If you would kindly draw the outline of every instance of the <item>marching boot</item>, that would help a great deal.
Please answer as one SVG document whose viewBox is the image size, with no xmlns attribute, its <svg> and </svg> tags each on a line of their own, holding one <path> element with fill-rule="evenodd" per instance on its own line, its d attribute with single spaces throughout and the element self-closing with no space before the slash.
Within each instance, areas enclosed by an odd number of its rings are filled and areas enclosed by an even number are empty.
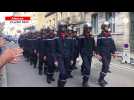
<svg viewBox="0 0 134 100">
<path fill-rule="evenodd" d="M 33 68 L 36 68 L 36 66 L 35 64 Z"/>
<path fill-rule="evenodd" d="M 107 81 L 104 80 L 104 78 L 106 75 L 106 73 L 101 72 L 100 74 L 99 81 L 98 79 L 99 84 L 101 87 L 105 87 L 106 85 L 107 83 L 108 85 Z"/>
<path fill-rule="evenodd" d="M 47 83 L 51 84 L 49 83 L 51 83 L 51 79 L 50 76 L 47 75 Z"/>
<path fill-rule="evenodd" d="M 51 81 L 55 81 L 54 77 L 52 75 L 51 80 Z"/>
<path fill-rule="evenodd" d="M 75 66 L 74 65 L 73 70 L 79 69 Z"/>
<path fill-rule="evenodd" d="M 44 69 L 44 75 L 47 75 L 47 66 L 45 64 Z"/>
<path fill-rule="evenodd" d="M 73 78 L 73 75 L 72 77 L 71 72 L 68 72 L 67 77 L 68 78 Z"/>
<path fill-rule="evenodd" d="M 83 80 L 82 85 L 84 87 L 89 87 L 88 83 L 89 77 L 85 76 L 83 76 Z"/>
<path fill-rule="evenodd" d="M 111 70 L 108 70 L 108 73 L 111 73 Z"/>
<path fill-rule="evenodd" d="M 42 70 L 39 69 L 39 73 L 37 74 L 42 75 Z"/>
<path fill-rule="evenodd" d="M 83 87 L 89 87 L 88 82 L 89 81 L 83 81 L 82 84 Z"/>
<path fill-rule="evenodd" d="M 58 83 L 58 87 L 64 87 L 66 82 L 64 81 L 60 81 L 59 79 Z"/>
</svg>

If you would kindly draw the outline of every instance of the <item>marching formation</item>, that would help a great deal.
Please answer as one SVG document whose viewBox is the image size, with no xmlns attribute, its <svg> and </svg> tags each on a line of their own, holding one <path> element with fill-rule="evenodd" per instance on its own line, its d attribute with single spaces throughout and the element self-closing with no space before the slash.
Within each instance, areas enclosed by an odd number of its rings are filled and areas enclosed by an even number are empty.
<svg viewBox="0 0 134 100">
<path fill-rule="evenodd" d="M 41 29 L 40 31 L 30 32 L 21 35 L 18 42 L 20 46 L 24 50 L 23 54 L 27 61 L 35 68 L 38 66 L 38 69 L 39 75 L 45 74 L 47 78 L 46 78 L 47 83 L 51 84 L 54 80 L 55 82 L 54 76 L 56 72 L 59 72 L 59 76 L 57 80 L 57 86 L 60 87 L 64 87 L 67 82 L 68 77 L 69 78 L 73 78 L 72 74 L 71 74 L 74 69 L 77 69 L 76 62 L 76 60 L 79 56 L 80 55 L 82 59 L 83 62 L 81 66 L 82 81 L 83 79 L 82 86 L 85 87 L 89 87 L 88 82 L 88 81 L 90 77 L 91 67 L 92 57 L 95 55 L 102 63 L 102 69 L 99 76 L 98 81 L 99 85 L 103 87 L 107 84 L 107 81 L 104 79 L 107 73 L 110 72 L 109 67 L 111 59 L 111 56 L 115 57 L 116 56 L 115 51 L 116 53 L 116 49 L 115 44 L 112 38 L 109 30 L 110 26 L 108 22 L 104 22 L 101 27 L 102 31 L 97 37 L 97 41 L 95 41 L 95 39 L 93 35 L 92 34 L 92 27 L 90 23 L 85 23 L 83 27 L 83 34 L 79 36 L 75 27 L 68 26 L 65 22 L 60 22 L 57 27 L 57 31 L 56 31 L 52 28 Z"/>
</svg>

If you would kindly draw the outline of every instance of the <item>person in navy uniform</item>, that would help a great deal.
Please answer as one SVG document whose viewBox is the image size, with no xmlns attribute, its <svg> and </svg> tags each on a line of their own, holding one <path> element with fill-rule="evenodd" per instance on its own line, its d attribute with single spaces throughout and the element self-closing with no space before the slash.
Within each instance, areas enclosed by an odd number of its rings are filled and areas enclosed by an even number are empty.
<svg viewBox="0 0 134 100">
<path fill-rule="evenodd" d="M 19 47 L 23 49 L 23 56 L 26 57 L 25 55 L 24 44 L 23 45 L 24 38 L 24 34 L 21 34 L 19 37 L 18 41 Z"/>
<path fill-rule="evenodd" d="M 72 61 L 73 49 L 73 44 L 72 37 L 69 36 L 69 34 L 67 34 L 67 24 L 64 22 L 60 22 L 58 25 L 58 36 L 59 36 L 56 40 L 56 53 L 58 62 L 59 70 L 59 77 L 57 85 L 58 83 L 58 87 L 64 87 L 66 83 L 68 77 L 69 78 L 70 76 L 70 64 L 71 66 L 73 59 Z"/>
<path fill-rule="evenodd" d="M 113 55 L 113 57 L 116 57 L 115 51 L 116 53 L 116 47 L 113 39 L 112 38 L 110 33 L 109 30 L 110 25 L 109 22 L 105 22 L 101 25 L 102 32 L 101 32 L 99 36 L 98 34 L 97 41 L 97 55 L 96 55 L 99 60 L 102 61 L 102 68 L 100 74 L 100 76 L 98 80 L 100 86 L 104 87 L 107 83 L 108 82 L 104 80 L 106 79 L 104 79 L 107 73 L 108 73 L 109 67 L 111 60 L 111 55 Z"/>
<path fill-rule="evenodd" d="M 34 43 L 33 45 L 34 39 L 34 33 L 32 32 L 31 31 L 27 40 L 28 48 L 29 53 L 30 65 L 34 65 L 34 61 L 33 63 L 34 59 L 33 61 L 34 57 L 33 58 L 34 55 L 34 51 L 33 53 L 34 49 Z"/>
<path fill-rule="evenodd" d="M 38 42 L 38 36 L 39 32 L 37 30 L 35 33 L 34 31 L 32 42 L 31 46 L 32 44 L 32 50 L 33 48 L 32 53 L 32 61 L 35 69 L 37 65 L 38 56 L 37 56 Z"/>
<path fill-rule="evenodd" d="M 73 28 L 70 26 L 67 27 L 67 33 L 66 31 L 65 37 L 68 37 L 66 39 L 71 42 L 70 43 L 71 45 L 69 46 L 73 49 L 72 50 L 71 54 L 73 55 L 70 55 L 70 62 L 72 63 L 68 63 L 71 65 L 67 66 L 71 69 L 69 71 L 68 69 L 67 78 L 73 78 L 72 74 L 71 73 L 73 69 L 73 60 L 75 59 L 73 59 L 75 55 L 74 56 L 75 51 L 74 53 L 75 48 L 74 43 L 75 45 L 74 40 L 72 34 L 73 36 Z"/>
<path fill-rule="evenodd" d="M 34 51 L 35 49 L 35 33 L 33 33 L 31 32 L 29 37 L 28 40 L 29 47 L 30 51 L 29 49 L 30 53 L 30 63 L 32 66 L 33 64 L 35 68 L 35 62 L 36 56 Z"/>
<path fill-rule="evenodd" d="M 38 47 L 37 52 L 37 54 L 39 58 L 39 62 L 38 69 L 39 70 L 38 74 L 41 75 L 43 74 L 43 68 L 44 70 L 44 74 L 46 74 L 47 67 L 46 64 L 45 59 L 46 61 L 46 55 L 45 57 L 46 53 L 46 50 L 45 45 L 46 35 L 47 29 L 41 29 L 39 38 L 38 39 L 38 44 L 37 49 Z"/>
<path fill-rule="evenodd" d="M 72 34 L 74 45 L 74 51 L 73 55 L 74 53 L 73 59 L 72 70 L 77 69 L 76 65 L 76 61 L 79 56 L 79 48 L 78 39 L 76 27 L 74 27 L 73 30 Z"/>
<path fill-rule="evenodd" d="M 56 58 L 56 44 L 55 40 L 56 38 L 54 33 L 54 29 L 53 28 L 49 28 L 49 33 L 45 41 L 46 55 L 45 54 L 46 58 L 47 59 L 45 59 L 47 63 L 47 82 L 50 83 L 53 81 L 55 81 L 54 77 L 52 76 L 54 76 L 55 68 L 55 61 L 57 61 Z"/>
<path fill-rule="evenodd" d="M 90 75 L 91 66 L 92 58 L 93 54 L 96 49 L 95 48 L 95 43 L 94 36 L 93 38 L 91 31 L 92 33 L 92 27 L 90 23 L 85 23 L 83 27 L 83 35 L 79 36 L 79 48 L 80 54 L 82 58 L 83 62 L 81 66 L 81 70 L 83 78 L 82 86 L 85 87 L 89 87 L 88 82 Z"/>
<path fill-rule="evenodd" d="M 30 62 L 30 45 L 29 40 L 30 36 L 30 32 L 28 32 L 27 34 L 26 32 L 23 42 L 24 48 L 26 59 L 27 62 Z"/>
</svg>

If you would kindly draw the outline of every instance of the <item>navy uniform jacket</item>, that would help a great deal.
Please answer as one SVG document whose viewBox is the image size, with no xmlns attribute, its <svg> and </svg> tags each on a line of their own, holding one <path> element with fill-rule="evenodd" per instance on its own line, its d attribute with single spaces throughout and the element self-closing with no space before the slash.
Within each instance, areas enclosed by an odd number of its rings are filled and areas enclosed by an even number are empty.
<svg viewBox="0 0 134 100">
<path fill-rule="evenodd" d="M 38 45 L 39 43 L 38 47 L 39 55 L 44 56 L 46 55 L 46 37 L 41 37 L 43 38 L 39 38 L 38 41 L 39 42 Z"/>
<path fill-rule="evenodd" d="M 28 48 L 27 49 L 31 52 L 33 52 L 34 48 L 34 43 L 33 45 L 34 39 L 32 38 L 27 38 L 27 46 Z"/>
<path fill-rule="evenodd" d="M 22 44 L 24 49 L 27 50 L 28 46 L 28 44 L 27 46 L 28 42 L 27 37 L 24 37 Z"/>
<path fill-rule="evenodd" d="M 51 58 L 48 60 L 56 60 L 56 39 L 58 39 L 54 36 L 55 37 L 49 37 L 49 36 L 45 39 L 44 43 L 45 41 L 45 47 L 44 45 L 46 54 L 45 55 L 49 58 Z"/>
<path fill-rule="evenodd" d="M 35 43 L 36 47 L 37 53 L 41 54 L 41 46 L 42 38 L 41 37 L 37 37 L 36 41 L 36 45 Z"/>
<path fill-rule="evenodd" d="M 86 55 L 93 56 L 93 51 L 97 50 L 95 48 L 95 41 L 93 36 L 87 37 L 86 38 L 83 34 L 82 36 L 79 36 L 79 50 L 81 55 Z"/>
<path fill-rule="evenodd" d="M 111 36 L 111 35 L 107 37 L 106 37 L 101 33 L 97 38 L 97 53 L 102 54 L 102 53 L 107 55 L 111 55 L 111 53 L 115 53 L 116 49 L 116 47 L 114 41 Z"/>
<path fill-rule="evenodd" d="M 56 53 L 58 57 L 59 57 L 59 56 L 64 58 L 65 57 L 69 57 L 72 61 L 73 57 L 74 48 L 73 45 L 73 41 L 72 37 L 65 37 L 63 40 L 61 37 L 57 37 L 56 42 Z"/>
<path fill-rule="evenodd" d="M 30 44 L 30 48 L 32 52 L 35 50 L 37 51 L 38 46 L 37 48 L 38 44 L 38 38 L 36 37 L 29 39 Z"/>
<path fill-rule="evenodd" d="M 34 43 L 34 51 L 35 49 L 37 53 L 38 50 L 39 44 L 39 39 L 41 38 L 37 37 L 36 36 Z"/>
<path fill-rule="evenodd" d="M 22 44 L 23 40 L 23 36 L 21 35 L 18 40 L 18 43 L 21 48 L 23 48 L 23 42 Z"/>
<path fill-rule="evenodd" d="M 32 42 L 31 36 L 30 38 L 29 36 L 25 38 L 24 43 L 26 50 L 29 50 L 27 51 L 32 52 L 33 49 Z"/>
<path fill-rule="evenodd" d="M 25 36 L 23 35 L 21 35 L 18 40 L 18 43 L 20 47 L 24 49 Z"/>
</svg>

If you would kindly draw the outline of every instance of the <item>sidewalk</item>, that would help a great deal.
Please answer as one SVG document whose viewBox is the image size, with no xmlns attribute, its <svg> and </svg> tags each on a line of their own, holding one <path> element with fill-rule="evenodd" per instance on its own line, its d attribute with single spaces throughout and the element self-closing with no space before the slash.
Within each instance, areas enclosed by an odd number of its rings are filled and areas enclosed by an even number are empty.
<svg viewBox="0 0 134 100">
<path fill-rule="evenodd" d="M 2 67 L 4 68 L 0 71 L 0 87 L 7 87 L 7 72 L 6 67 Z"/>
<path fill-rule="evenodd" d="M 134 60 L 134 53 L 131 53 L 131 58 L 133 58 Z"/>
</svg>

